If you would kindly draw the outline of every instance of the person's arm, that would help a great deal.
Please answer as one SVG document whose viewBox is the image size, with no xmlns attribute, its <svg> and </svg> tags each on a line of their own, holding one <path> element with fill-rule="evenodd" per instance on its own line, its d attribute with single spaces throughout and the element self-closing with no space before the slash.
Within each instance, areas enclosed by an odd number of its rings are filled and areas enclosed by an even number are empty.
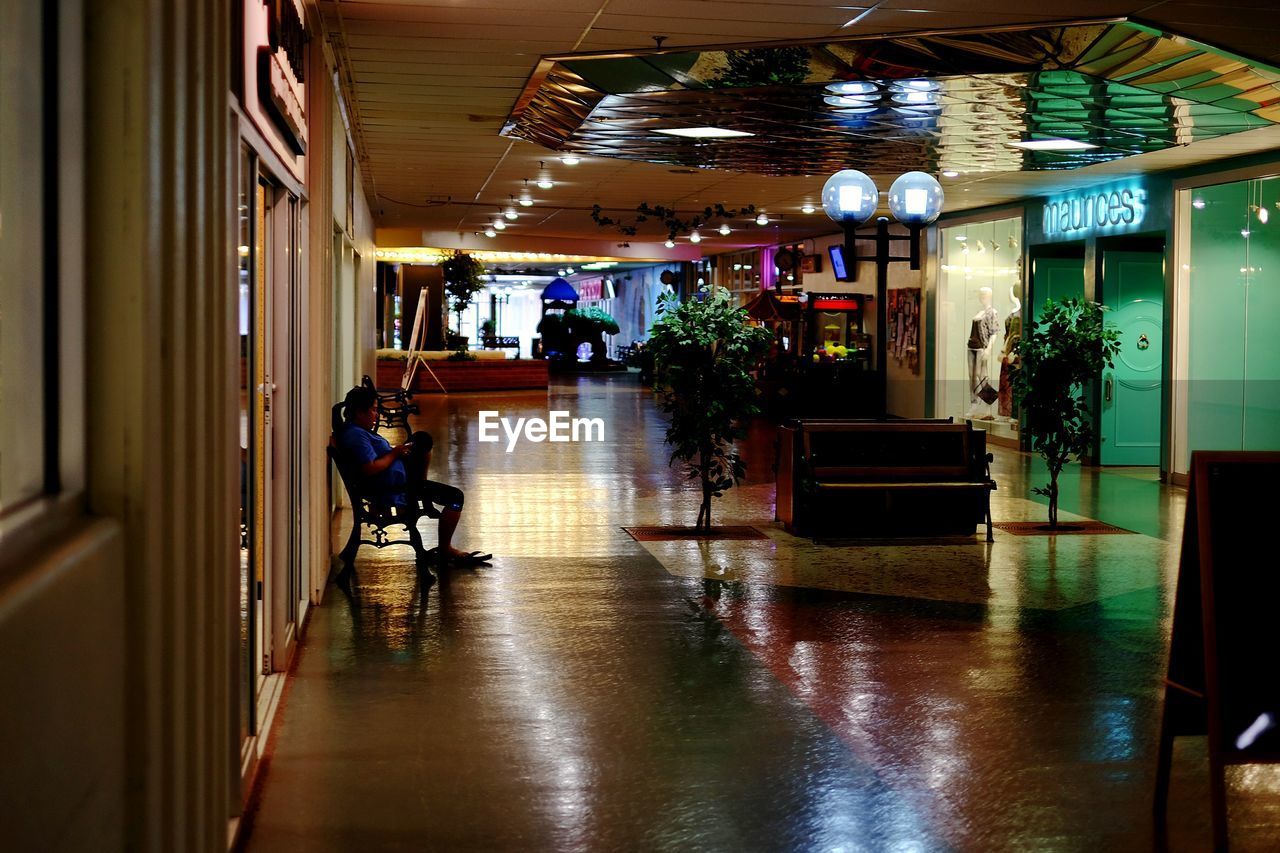
<svg viewBox="0 0 1280 853">
<path fill-rule="evenodd" d="M 339 436 L 338 443 L 352 464 L 358 464 L 361 477 L 367 479 L 383 473 L 396 461 L 409 453 L 412 445 L 407 444 L 392 448 L 389 452 L 380 453 L 381 442 L 375 443 L 371 434 L 360 428 L 352 426 Z"/>
<path fill-rule="evenodd" d="M 397 460 L 408 456 L 412 451 L 412 446 L 409 442 L 398 446 L 392 447 L 391 451 L 364 464 L 361 469 L 362 475 L 367 478 L 375 476 L 387 470 Z"/>
</svg>

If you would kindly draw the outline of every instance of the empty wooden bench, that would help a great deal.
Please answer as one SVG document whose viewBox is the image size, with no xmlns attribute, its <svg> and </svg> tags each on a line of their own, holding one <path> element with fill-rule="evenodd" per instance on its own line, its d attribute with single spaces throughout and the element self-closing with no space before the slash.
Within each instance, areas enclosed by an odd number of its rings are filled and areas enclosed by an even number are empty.
<svg viewBox="0 0 1280 853">
<path fill-rule="evenodd" d="M 818 540 L 823 534 L 856 537 L 972 533 L 977 525 L 986 523 L 988 541 L 992 540 L 989 493 L 997 487 L 990 475 L 991 456 L 986 452 L 985 433 L 965 423 L 935 420 L 800 420 L 784 426 L 780 435 L 778 478 L 778 517 L 790 532 L 807 534 Z"/>
</svg>

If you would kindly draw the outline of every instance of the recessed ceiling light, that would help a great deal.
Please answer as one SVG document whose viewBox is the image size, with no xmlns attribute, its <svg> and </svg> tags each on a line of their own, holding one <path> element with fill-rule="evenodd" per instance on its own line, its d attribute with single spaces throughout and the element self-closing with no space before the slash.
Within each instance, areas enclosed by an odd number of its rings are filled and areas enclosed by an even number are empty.
<svg viewBox="0 0 1280 853">
<path fill-rule="evenodd" d="M 848 96 L 869 95 L 878 95 L 880 87 L 875 81 L 842 81 L 828 84 L 825 89 L 832 94 Z"/>
<path fill-rule="evenodd" d="M 748 132 L 718 127 L 706 126 L 702 127 L 656 129 L 657 133 L 674 136 L 690 138 L 731 138 L 753 136 L 754 134 Z"/>
<path fill-rule="evenodd" d="M 580 158 L 574 155 L 570 154 L 560 158 L 562 163 L 567 166 L 573 166 L 580 163 Z"/>
<path fill-rule="evenodd" d="M 957 177 L 959 175 L 959 171 L 949 169 L 943 171 L 942 174 L 944 177 L 951 178 Z"/>
<path fill-rule="evenodd" d="M 1096 148 L 1094 144 L 1078 140 L 1058 138 L 1044 139 L 1029 140 L 1008 143 L 1013 147 L 1017 147 L 1025 150 L 1042 151 L 1053 151 L 1084 150 Z"/>
</svg>

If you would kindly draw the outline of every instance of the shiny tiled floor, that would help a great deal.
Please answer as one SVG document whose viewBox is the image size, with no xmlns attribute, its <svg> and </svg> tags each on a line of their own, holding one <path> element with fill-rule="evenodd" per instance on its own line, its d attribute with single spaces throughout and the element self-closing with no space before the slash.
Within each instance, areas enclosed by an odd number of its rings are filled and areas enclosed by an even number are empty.
<svg viewBox="0 0 1280 853">
<path fill-rule="evenodd" d="M 1144 850 L 1153 846 L 1149 808 L 1171 592 L 1182 513 L 1182 493 L 1134 472 L 1070 472 L 1063 508 L 1139 531 L 1133 535 L 1024 537 L 833 547 L 791 537 L 772 523 L 770 435 L 759 429 L 745 451 L 755 479 L 717 503 L 716 522 L 755 524 L 768 540 L 634 543 L 622 524 L 692 523 L 697 501 L 666 463 L 659 415 L 631 376 L 559 384 L 547 395 L 424 397 L 422 423 L 438 440 L 433 476 L 464 486 L 468 501 L 457 544 L 496 552 L 493 567 L 451 573 L 424 590 L 401 549 L 363 550 L 354 597 L 332 590 L 311 622 L 281 721 L 248 845 L 253 850 L 916 850 L 959 849 Z M 476 440 L 476 412 L 487 407 L 514 418 L 560 409 L 608 422 L 606 443 L 484 445 Z M 1238 850 L 1276 849 L 1280 831 L 1280 777 L 1256 768 L 1233 777 L 1233 842 Z M 1208 844 L 1204 744 L 1185 738 L 1177 749 L 1170 847 L 1203 850 Z M 1040 518 L 1027 484 L 1043 476 L 1033 459 L 998 450 L 996 519 Z"/>
</svg>

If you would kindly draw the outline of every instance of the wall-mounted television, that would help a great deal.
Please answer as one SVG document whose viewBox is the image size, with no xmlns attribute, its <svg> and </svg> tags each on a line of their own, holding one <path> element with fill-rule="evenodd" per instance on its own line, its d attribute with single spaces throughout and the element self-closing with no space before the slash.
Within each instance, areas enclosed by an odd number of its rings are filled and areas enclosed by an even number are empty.
<svg viewBox="0 0 1280 853">
<path fill-rule="evenodd" d="M 839 244 L 831 244 L 828 249 L 832 264 L 832 269 L 834 276 L 837 281 L 851 281 L 843 251 L 843 245 Z"/>
</svg>

